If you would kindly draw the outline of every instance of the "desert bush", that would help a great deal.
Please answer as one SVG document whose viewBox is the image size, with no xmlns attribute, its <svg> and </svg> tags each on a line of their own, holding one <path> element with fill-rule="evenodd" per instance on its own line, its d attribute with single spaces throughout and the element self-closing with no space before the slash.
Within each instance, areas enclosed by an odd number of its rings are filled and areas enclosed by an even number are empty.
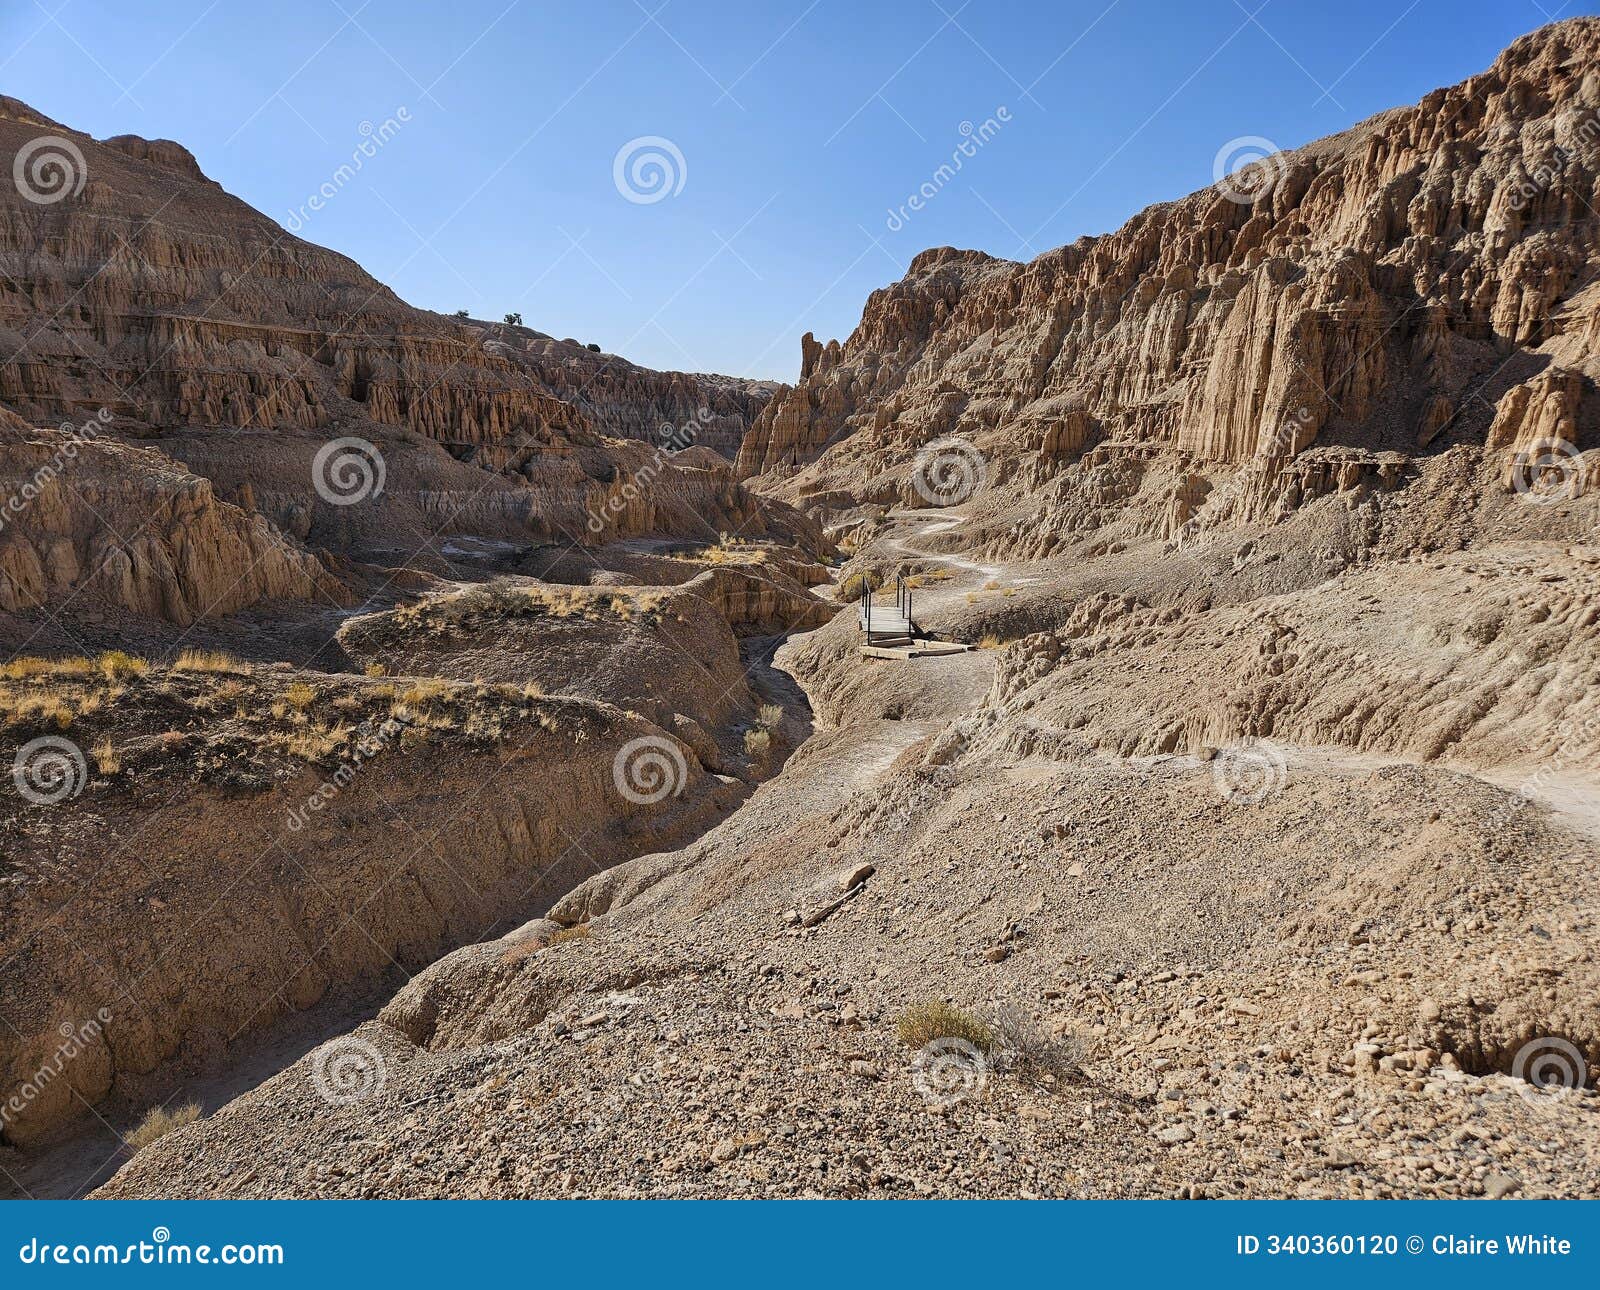
<svg viewBox="0 0 1600 1290">
<path fill-rule="evenodd" d="M 936 1039 L 957 1038 L 970 1043 L 986 1054 L 994 1048 L 997 1039 L 991 1027 L 975 1016 L 943 1001 L 930 1001 L 912 1007 L 902 1014 L 897 1023 L 897 1036 L 904 1045 L 920 1049 Z"/>
<path fill-rule="evenodd" d="M 572 926 L 561 928 L 551 934 L 547 943 L 550 946 L 570 941 L 590 938 L 593 932 L 589 923 L 579 923 Z"/>
<path fill-rule="evenodd" d="M 1069 1033 L 1057 1039 L 1049 1038 L 1015 1008 L 1002 1006 L 995 1010 L 992 1028 L 999 1054 L 1006 1065 L 1022 1075 L 1044 1083 L 1054 1083 L 1087 1078 L 1082 1064 L 1089 1053 L 1089 1045 L 1080 1035 Z"/>
<path fill-rule="evenodd" d="M 768 730 L 756 728 L 745 731 L 743 740 L 746 753 L 750 757 L 759 759 L 764 758 L 769 754 L 771 745 L 771 736 Z"/>
<path fill-rule="evenodd" d="M 36 727 L 53 727 L 63 731 L 70 727 L 74 718 L 74 710 L 69 701 L 69 697 L 52 690 L 46 690 L 41 693 L 30 693 L 15 697 L 9 706 L 10 710 L 5 713 L 5 724 Z"/>
<path fill-rule="evenodd" d="M 783 718 L 783 709 L 777 704 L 762 704 L 758 712 L 758 725 L 765 729 L 771 729 L 779 725 Z"/>
<path fill-rule="evenodd" d="M 143 1149 L 168 1134 L 201 1118 L 201 1109 L 198 1103 L 188 1102 L 169 1109 L 159 1106 L 151 1109 L 138 1126 L 126 1135 L 125 1142 L 136 1151 Z"/>
<path fill-rule="evenodd" d="M 446 681 L 435 679 L 424 679 L 411 684 L 401 695 L 403 702 L 414 705 L 445 696 L 450 692 L 451 686 Z"/>
<path fill-rule="evenodd" d="M 370 678 L 381 678 L 386 674 L 386 670 L 383 664 L 375 662 L 366 664 L 364 671 L 364 675 Z"/>
<path fill-rule="evenodd" d="M 864 590 L 877 591 L 882 585 L 882 576 L 875 571 L 869 570 L 859 570 L 848 575 L 840 582 L 836 594 L 838 599 L 844 603 L 858 599 Z"/>
</svg>

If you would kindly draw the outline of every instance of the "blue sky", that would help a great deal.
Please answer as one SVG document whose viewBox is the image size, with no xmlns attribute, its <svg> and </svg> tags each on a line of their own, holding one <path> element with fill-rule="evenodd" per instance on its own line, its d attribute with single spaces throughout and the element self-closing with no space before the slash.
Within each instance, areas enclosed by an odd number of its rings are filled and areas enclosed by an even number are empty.
<svg viewBox="0 0 1600 1290">
<path fill-rule="evenodd" d="M 1022 260 L 1083 235 L 1111 231 L 1140 208 L 1211 183 L 1219 149 L 1243 137 L 1292 148 L 1481 70 L 1518 34 L 1598 7 L 1541 0 L 1087 0 L 794 0 L 715 4 L 700 0 L 480 0 L 403 4 L 369 0 L 159 0 L 4 0 L 0 89 L 97 138 L 121 132 L 179 139 L 221 185 L 285 224 L 361 145 L 363 123 L 398 125 L 358 174 L 303 220 L 299 235 L 352 256 L 414 305 L 490 317 L 518 309 L 529 325 L 656 366 L 794 379 L 801 333 L 844 338 L 857 322 L 867 293 L 896 279 L 919 249 L 950 243 Z M 649 179 L 615 181 L 619 151 L 644 137 L 675 173 L 659 200 Z M 975 139 L 953 179 L 933 181 L 972 128 Z M 890 218 L 927 182 L 937 189 L 921 208 Z"/>
</svg>

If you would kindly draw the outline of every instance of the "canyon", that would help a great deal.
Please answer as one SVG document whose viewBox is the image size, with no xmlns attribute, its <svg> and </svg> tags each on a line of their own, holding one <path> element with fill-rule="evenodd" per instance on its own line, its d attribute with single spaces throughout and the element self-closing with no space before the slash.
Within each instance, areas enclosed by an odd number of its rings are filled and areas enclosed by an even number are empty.
<svg viewBox="0 0 1600 1290">
<path fill-rule="evenodd" d="M 0 1176 L 15 1193 L 165 1196 L 1495 1197 L 1600 1195 L 1596 927 L 1600 849 L 1600 492 L 1600 19 L 1575 18 L 1519 38 L 1485 72 L 1022 264 L 947 246 L 918 254 L 843 342 L 804 337 L 794 386 L 646 369 L 540 331 L 415 311 L 345 258 L 298 240 L 213 185 L 178 143 L 80 135 L 13 100 L 0 100 L 0 145 L 15 153 L 43 130 L 72 140 L 88 163 L 82 193 L 42 206 L 0 190 L 0 496 L 27 497 L 0 525 L 0 694 L 9 752 L 48 752 L 0 798 L 0 1072 L 14 1093 L 0 1124 Z M 926 634 L 967 648 L 911 660 L 864 654 L 853 602 L 899 588 Z M 149 1108 L 193 1101 L 197 1117 L 145 1146 L 127 1141 Z"/>
</svg>

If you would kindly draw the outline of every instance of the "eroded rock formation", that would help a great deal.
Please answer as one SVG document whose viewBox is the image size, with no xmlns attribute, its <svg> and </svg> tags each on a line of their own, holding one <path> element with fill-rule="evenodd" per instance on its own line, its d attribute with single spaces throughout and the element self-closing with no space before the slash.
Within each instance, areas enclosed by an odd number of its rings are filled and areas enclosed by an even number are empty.
<svg viewBox="0 0 1600 1290">
<path fill-rule="evenodd" d="M 1600 187 L 1600 22 L 1583 18 L 1519 39 L 1483 74 L 1176 201 L 1146 209 L 1113 234 L 1079 240 L 1022 265 L 948 247 L 919 254 L 903 280 L 870 296 L 859 327 L 843 345 L 804 339 L 801 383 L 775 396 L 741 446 L 739 469 L 785 496 L 835 515 L 853 500 L 924 505 L 908 480 L 918 450 L 952 435 L 976 444 L 999 492 L 1043 491 L 1047 504 L 1022 517 L 1012 544 L 1037 551 L 1082 524 L 1055 513 L 1074 502 L 1050 485 L 1068 476 L 1074 493 L 1093 485 L 1087 449 L 1120 470 L 1157 446 L 1177 472 L 1168 491 L 1140 502 L 1180 518 L 1210 484 L 1253 462 L 1268 481 L 1243 489 L 1240 519 L 1268 519 L 1287 486 L 1275 482 L 1282 463 L 1313 447 L 1345 453 L 1336 488 L 1384 472 L 1381 455 L 1489 448 L 1491 474 L 1509 475 L 1511 460 L 1537 441 L 1579 461 L 1568 474 L 1592 475 L 1598 296 L 1590 284 L 1598 242 L 1593 210 Z"/>
</svg>

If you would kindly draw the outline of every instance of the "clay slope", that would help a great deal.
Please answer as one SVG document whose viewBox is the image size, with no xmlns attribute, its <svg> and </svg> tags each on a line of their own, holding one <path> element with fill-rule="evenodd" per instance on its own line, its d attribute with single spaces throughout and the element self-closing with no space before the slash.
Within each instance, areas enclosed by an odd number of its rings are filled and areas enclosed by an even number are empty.
<svg viewBox="0 0 1600 1290">
<path fill-rule="evenodd" d="M 1080 240 L 1023 265 L 947 248 L 918 255 L 903 281 L 874 293 L 846 343 L 804 341 L 801 383 L 776 397 L 742 444 L 739 469 L 776 493 L 836 517 L 860 503 L 926 505 L 930 490 L 961 502 L 980 484 L 987 499 L 972 537 L 994 553 L 1034 556 L 1075 547 L 1116 509 L 1150 536 L 1168 539 L 1186 525 L 1269 521 L 1311 495 L 1390 487 L 1416 473 L 1418 460 L 1457 453 L 1472 463 L 1483 489 L 1508 489 L 1521 452 L 1550 456 L 1572 492 L 1596 474 L 1596 248 L 1600 153 L 1600 20 L 1565 21 L 1518 40 L 1483 74 L 1169 204 L 1148 208 L 1115 233 Z M 918 453 L 936 443 L 930 463 L 918 488 Z"/>
<path fill-rule="evenodd" d="M 7 1032 L 0 1044 L 0 1072 L 16 1099 L 0 1122 L 0 1142 L 31 1144 L 91 1112 L 117 1118 L 164 1096 L 176 1079 L 220 1060 L 236 1061 L 271 1023 L 323 1001 L 350 999 L 421 969 L 447 950 L 539 912 L 584 876 L 643 849 L 693 838 L 740 795 L 739 783 L 707 772 L 693 748 L 638 715 L 589 698 L 542 698 L 531 687 L 327 676 L 191 653 L 164 670 L 116 653 L 93 660 L 23 660 L 0 671 L 7 738 L 19 742 L 15 788 L 0 801 L 7 879 L 0 905 L 0 960 L 5 967 Z M 52 1068 L 63 1034 L 99 1017 L 92 1043 Z"/>
</svg>

